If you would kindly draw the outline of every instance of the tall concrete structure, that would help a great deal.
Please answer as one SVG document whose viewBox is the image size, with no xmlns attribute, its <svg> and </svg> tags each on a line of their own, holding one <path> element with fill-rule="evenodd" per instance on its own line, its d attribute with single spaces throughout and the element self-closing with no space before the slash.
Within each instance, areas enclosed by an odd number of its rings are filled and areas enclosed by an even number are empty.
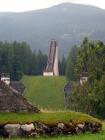
<svg viewBox="0 0 105 140">
<path fill-rule="evenodd" d="M 43 72 L 43 76 L 59 76 L 58 60 L 58 49 L 57 42 L 54 40 L 52 40 L 50 46 L 50 48 L 48 58 L 47 65 L 45 71 Z"/>
</svg>

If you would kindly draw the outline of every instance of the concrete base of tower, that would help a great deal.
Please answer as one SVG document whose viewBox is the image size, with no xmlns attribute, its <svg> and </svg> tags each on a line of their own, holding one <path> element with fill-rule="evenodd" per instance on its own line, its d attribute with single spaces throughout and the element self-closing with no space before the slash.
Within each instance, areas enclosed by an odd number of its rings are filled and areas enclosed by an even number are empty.
<svg viewBox="0 0 105 140">
<path fill-rule="evenodd" d="M 54 76 L 53 72 L 43 72 L 43 76 Z"/>
</svg>

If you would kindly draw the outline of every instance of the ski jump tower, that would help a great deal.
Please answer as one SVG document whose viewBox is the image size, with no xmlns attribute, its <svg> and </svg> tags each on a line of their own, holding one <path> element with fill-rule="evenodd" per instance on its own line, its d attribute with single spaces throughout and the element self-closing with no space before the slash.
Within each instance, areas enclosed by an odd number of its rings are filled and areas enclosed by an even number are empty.
<svg viewBox="0 0 105 140">
<path fill-rule="evenodd" d="M 43 72 L 43 76 L 59 76 L 58 62 L 58 48 L 57 43 L 54 39 L 51 41 L 50 48 L 48 58 L 47 65 L 45 71 Z"/>
</svg>

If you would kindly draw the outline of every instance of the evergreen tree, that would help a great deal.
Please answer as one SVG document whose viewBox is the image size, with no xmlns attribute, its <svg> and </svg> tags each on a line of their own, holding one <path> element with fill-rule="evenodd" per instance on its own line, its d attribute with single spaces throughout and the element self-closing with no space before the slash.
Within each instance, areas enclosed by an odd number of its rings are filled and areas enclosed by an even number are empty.
<svg viewBox="0 0 105 140">
<path fill-rule="evenodd" d="M 37 56 L 37 75 L 42 75 L 43 73 L 43 71 L 46 66 L 47 60 L 47 56 L 42 54 L 41 50 L 39 50 Z"/>
<path fill-rule="evenodd" d="M 80 48 L 79 49 L 79 54 L 78 56 L 76 68 L 79 75 L 83 72 L 88 72 L 88 82 L 84 83 L 81 87 L 80 84 L 74 85 L 74 89 L 72 92 L 71 97 L 72 105 L 71 109 L 78 111 L 84 112 L 88 113 L 92 115 L 96 115 L 104 118 L 105 114 L 104 109 L 105 111 L 105 87 L 104 89 L 105 81 L 105 45 L 100 41 L 89 41 L 87 40 L 89 39 L 85 38 Z"/>
<path fill-rule="evenodd" d="M 77 46 L 73 46 L 71 49 L 67 59 L 66 68 L 66 75 L 67 79 L 72 80 L 76 80 L 77 78 L 76 72 L 76 68 L 78 53 L 78 47 Z"/>
<path fill-rule="evenodd" d="M 20 43 L 16 41 L 12 42 L 14 43 L 2 42 L 0 42 L 0 72 L 3 73 L 10 73 L 12 81 L 13 80 L 19 80 L 21 79 L 23 74 L 30 75 L 42 75 L 44 69 L 46 65 L 47 60 L 47 56 L 40 51 L 37 54 L 36 52 L 31 50 L 29 46 L 26 42 L 22 42 Z"/>
<path fill-rule="evenodd" d="M 59 60 L 59 71 L 60 75 L 65 75 L 66 67 L 66 58 L 63 56 L 61 60 Z"/>
</svg>

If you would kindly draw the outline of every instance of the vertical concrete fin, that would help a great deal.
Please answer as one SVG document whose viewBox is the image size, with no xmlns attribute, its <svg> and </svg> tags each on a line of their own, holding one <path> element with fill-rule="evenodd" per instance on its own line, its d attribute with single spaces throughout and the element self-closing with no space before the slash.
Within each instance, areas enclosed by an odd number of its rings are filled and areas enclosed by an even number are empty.
<svg viewBox="0 0 105 140">
<path fill-rule="evenodd" d="M 43 74 L 45 76 L 59 76 L 58 62 L 58 49 L 57 42 L 54 40 L 52 40 L 50 46 L 50 48 L 48 58 L 46 69 Z"/>
</svg>

